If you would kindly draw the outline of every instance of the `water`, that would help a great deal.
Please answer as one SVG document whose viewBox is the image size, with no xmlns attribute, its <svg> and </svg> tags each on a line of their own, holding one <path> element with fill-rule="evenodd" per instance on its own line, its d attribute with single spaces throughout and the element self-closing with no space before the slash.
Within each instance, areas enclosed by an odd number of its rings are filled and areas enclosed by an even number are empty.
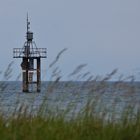
<svg viewBox="0 0 140 140">
<path fill-rule="evenodd" d="M 91 102 L 90 109 L 92 109 L 94 113 L 99 115 L 105 113 L 106 113 L 108 117 L 113 113 L 115 114 L 115 118 L 119 118 L 126 107 L 132 107 L 134 111 L 135 114 L 140 105 L 140 82 L 132 82 L 134 83 L 128 82 L 73 82 L 61 82 L 57 83 L 53 82 L 42 82 L 42 86 L 41 91 L 40 93 L 33 92 L 35 93 L 23 93 L 21 88 L 23 83 L 19 82 L 0 82 L 0 113 L 4 115 L 5 116 L 11 116 L 13 113 L 28 109 L 27 110 L 27 112 L 31 112 L 33 114 L 31 115 L 36 115 L 37 112 L 42 104 L 43 103 L 46 108 L 45 110 L 45 114 L 57 114 L 58 112 L 62 114 L 68 112 L 69 117 L 74 117 L 75 115 L 83 110 L 89 101 Z"/>
</svg>

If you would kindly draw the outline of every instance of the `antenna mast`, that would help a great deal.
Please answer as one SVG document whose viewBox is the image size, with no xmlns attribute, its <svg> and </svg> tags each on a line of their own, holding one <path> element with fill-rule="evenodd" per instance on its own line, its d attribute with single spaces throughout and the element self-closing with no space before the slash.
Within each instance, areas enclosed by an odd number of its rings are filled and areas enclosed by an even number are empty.
<svg viewBox="0 0 140 140">
<path fill-rule="evenodd" d="M 29 28 L 30 23 L 28 19 L 28 12 L 27 14 L 27 32 L 29 32 L 30 26 Z"/>
</svg>

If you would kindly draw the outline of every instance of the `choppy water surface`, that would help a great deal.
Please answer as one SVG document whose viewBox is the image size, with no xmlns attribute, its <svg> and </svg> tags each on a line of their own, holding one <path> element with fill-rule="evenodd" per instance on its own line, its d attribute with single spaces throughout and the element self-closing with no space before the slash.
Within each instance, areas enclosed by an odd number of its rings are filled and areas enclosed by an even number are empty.
<svg viewBox="0 0 140 140">
<path fill-rule="evenodd" d="M 92 109 L 94 113 L 98 113 L 98 114 L 106 112 L 109 116 L 110 113 L 114 113 L 116 115 L 116 119 L 124 110 L 124 108 L 128 106 L 133 108 L 135 113 L 136 112 L 140 105 L 140 83 L 138 82 L 131 83 L 123 82 L 125 83 L 115 82 L 87 82 L 60 82 L 56 84 L 53 82 L 43 82 L 41 92 L 39 93 L 33 92 L 35 93 L 23 93 L 21 89 L 22 85 L 21 84 L 23 83 L 19 82 L 0 82 L 0 113 L 6 116 L 12 115 L 14 111 L 15 112 L 19 110 L 21 106 L 27 108 L 28 111 L 32 111 L 32 114 L 36 114 L 36 113 L 42 104 L 43 103 L 46 108 L 46 114 L 49 113 L 55 114 L 59 112 L 64 112 L 68 111 L 70 116 L 72 117 L 72 116 L 80 111 L 85 108 L 85 105 L 90 102 L 89 107 L 90 105 L 90 109 Z M 3 85 L 5 85 L 5 89 L 4 87 Z"/>
</svg>

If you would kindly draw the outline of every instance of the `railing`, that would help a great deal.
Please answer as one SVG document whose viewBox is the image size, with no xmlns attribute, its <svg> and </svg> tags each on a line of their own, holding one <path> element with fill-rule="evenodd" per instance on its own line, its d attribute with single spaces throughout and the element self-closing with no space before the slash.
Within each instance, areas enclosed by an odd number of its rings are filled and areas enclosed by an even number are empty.
<svg viewBox="0 0 140 140">
<path fill-rule="evenodd" d="M 24 48 L 14 48 L 13 51 L 13 58 L 17 58 L 30 57 L 37 57 L 46 58 L 47 56 L 47 49 L 45 48 L 32 48 L 28 49 Z"/>
</svg>

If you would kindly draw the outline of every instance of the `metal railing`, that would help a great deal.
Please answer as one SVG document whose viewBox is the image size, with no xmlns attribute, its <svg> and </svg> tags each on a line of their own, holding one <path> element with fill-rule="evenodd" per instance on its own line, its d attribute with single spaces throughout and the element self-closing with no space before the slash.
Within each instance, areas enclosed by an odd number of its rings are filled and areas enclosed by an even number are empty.
<svg viewBox="0 0 140 140">
<path fill-rule="evenodd" d="M 28 49 L 24 48 L 14 48 L 13 51 L 13 58 L 17 58 L 30 57 L 37 57 L 46 58 L 47 56 L 47 49 L 45 48 L 32 48 Z"/>
</svg>

